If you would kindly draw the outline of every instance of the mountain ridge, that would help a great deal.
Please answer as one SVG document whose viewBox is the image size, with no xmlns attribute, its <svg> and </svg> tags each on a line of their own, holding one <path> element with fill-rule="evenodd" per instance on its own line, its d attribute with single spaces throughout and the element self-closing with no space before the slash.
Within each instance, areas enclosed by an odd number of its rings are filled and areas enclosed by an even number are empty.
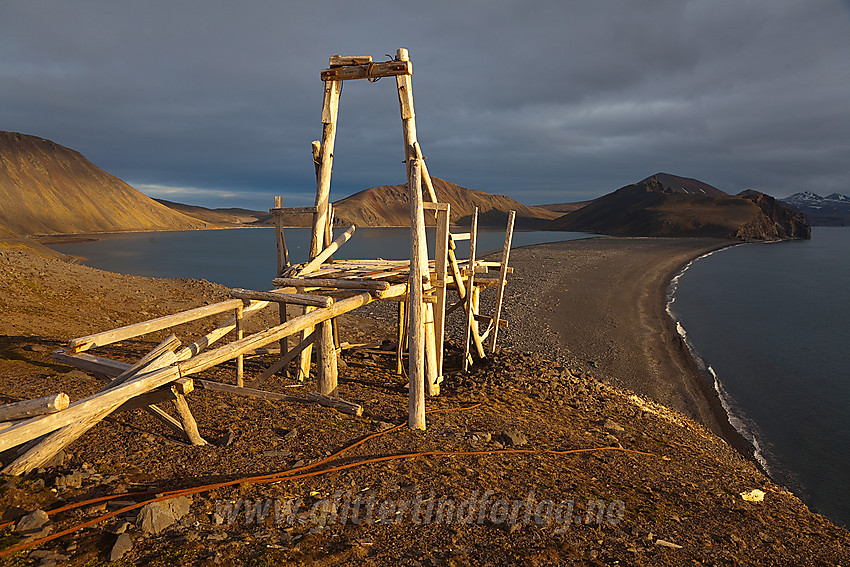
<svg viewBox="0 0 850 567">
<path fill-rule="evenodd" d="M 810 227 L 804 217 L 766 194 L 754 191 L 746 191 L 734 196 L 698 180 L 665 173 L 657 173 L 641 181 L 621 188 L 591 201 L 586 205 L 543 225 L 541 229 L 600 233 L 618 236 L 713 237 L 747 240 L 810 239 Z"/>
<path fill-rule="evenodd" d="M 813 226 L 850 226 L 850 197 L 836 192 L 824 197 L 810 191 L 802 191 L 781 199 L 781 201 L 793 207 L 804 215 Z"/>
</svg>

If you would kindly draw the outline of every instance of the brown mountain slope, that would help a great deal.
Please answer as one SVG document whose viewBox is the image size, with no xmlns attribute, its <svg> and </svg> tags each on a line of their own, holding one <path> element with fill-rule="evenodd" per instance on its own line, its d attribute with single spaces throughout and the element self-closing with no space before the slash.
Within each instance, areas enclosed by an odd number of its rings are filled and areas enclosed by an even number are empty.
<svg viewBox="0 0 850 567">
<path fill-rule="evenodd" d="M 540 208 L 526 206 L 508 197 L 465 188 L 433 176 L 432 179 L 438 200 L 451 204 L 451 219 L 453 223 L 462 224 L 468 223 L 475 207 L 479 207 L 479 224 L 504 226 L 510 209 L 517 212 L 516 224 L 521 227 L 532 227 L 559 216 L 557 213 Z M 409 226 L 409 197 L 405 185 L 393 185 L 370 188 L 334 203 L 336 223 L 348 225 L 353 224 L 360 226 Z M 426 215 L 426 221 L 430 224 L 434 221 Z"/>
<path fill-rule="evenodd" d="M 78 152 L 45 139 L 23 134 L 0 131 L 0 226 L 20 234 L 78 233 L 147 230 L 179 230 L 204 228 L 206 223 L 175 211 L 147 197 L 119 179 L 98 168 Z"/>
<path fill-rule="evenodd" d="M 260 224 L 266 221 L 273 224 L 273 216 L 271 213 L 240 208 L 222 208 L 210 209 L 205 207 L 178 203 L 162 199 L 154 199 L 155 201 L 183 214 L 199 219 L 210 224 L 234 226 L 240 226 L 248 224 Z"/>
<path fill-rule="evenodd" d="M 754 191 L 731 196 L 716 188 L 693 179 L 664 174 L 656 174 L 638 183 L 627 186 L 592 201 L 585 206 L 544 225 L 543 229 L 601 233 L 619 236 L 660 236 L 713 237 L 749 239 L 810 238 L 810 228 L 802 216 L 777 202 L 771 197 Z"/>
</svg>

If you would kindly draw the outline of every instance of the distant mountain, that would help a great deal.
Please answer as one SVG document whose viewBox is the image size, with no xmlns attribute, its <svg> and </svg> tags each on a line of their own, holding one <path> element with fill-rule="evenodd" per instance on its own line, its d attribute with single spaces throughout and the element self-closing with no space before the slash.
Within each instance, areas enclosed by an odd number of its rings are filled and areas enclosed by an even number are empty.
<svg viewBox="0 0 850 567">
<path fill-rule="evenodd" d="M 479 207 L 479 224 L 504 227 L 510 210 L 516 210 L 516 226 L 528 228 L 539 226 L 544 222 L 559 217 L 558 213 L 537 207 L 527 206 L 508 197 L 465 188 L 436 177 L 431 177 L 439 203 L 446 202 L 451 205 L 451 223 L 464 225 L 469 223 L 475 206 Z M 338 225 L 377 226 L 410 226 L 410 212 L 409 195 L 405 185 L 392 185 L 372 188 L 357 193 L 334 203 L 334 216 Z M 426 223 L 431 224 L 432 219 L 426 214 Z"/>
<path fill-rule="evenodd" d="M 805 215 L 809 222 L 814 226 L 850 226 L 850 196 L 834 193 L 824 197 L 809 191 L 803 191 L 780 200 L 791 206 Z"/>
<path fill-rule="evenodd" d="M 461 225 L 469 224 L 475 206 L 479 207 L 479 225 L 505 227 L 510 210 L 516 211 L 516 227 L 521 228 L 531 228 L 558 217 L 559 213 L 537 207 L 530 207 L 504 196 L 468 189 L 436 177 L 431 178 L 439 201 L 451 204 L 451 222 Z M 381 227 L 392 226 L 409 226 L 410 213 L 409 196 L 406 185 L 390 185 L 367 189 L 333 203 L 335 226 Z M 222 223 L 230 225 L 270 225 L 274 223 L 270 213 L 243 209 L 211 209 L 159 200 L 164 204 L 176 210 L 211 223 Z M 309 214 L 286 215 L 286 225 L 291 226 L 309 226 L 313 216 Z M 426 215 L 426 223 L 430 225 L 434 223 L 433 215 Z"/>
<path fill-rule="evenodd" d="M 592 201 L 578 209 L 543 225 L 542 229 L 601 233 L 620 236 L 676 236 L 695 237 L 699 236 L 744 239 L 759 239 L 810 238 L 810 227 L 802 216 L 769 196 L 755 191 L 745 191 L 735 197 L 701 181 L 663 173 L 659 173 L 634 184 L 626 186 Z"/>
<path fill-rule="evenodd" d="M 20 235 L 31 234 L 79 233 L 149 230 L 181 230 L 203 228 L 207 225 L 198 219 L 177 212 L 149 198 L 119 179 L 96 167 L 78 152 L 42 138 L 13 132 L 0 131 L 0 226 Z"/>
<path fill-rule="evenodd" d="M 267 211 L 258 211 L 240 208 L 222 208 L 210 209 L 205 207 L 178 203 L 162 199 L 153 199 L 156 201 L 174 210 L 214 225 L 231 226 L 242 226 L 248 224 L 261 224 L 272 219 L 272 214 Z"/>
</svg>

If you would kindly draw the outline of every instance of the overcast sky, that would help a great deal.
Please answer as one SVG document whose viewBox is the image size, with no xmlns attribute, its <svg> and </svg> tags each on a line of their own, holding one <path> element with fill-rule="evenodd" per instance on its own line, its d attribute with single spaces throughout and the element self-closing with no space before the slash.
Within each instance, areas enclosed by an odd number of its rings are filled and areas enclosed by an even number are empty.
<svg viewBox="0 0 850 567">
<path fill-rule="evenodd" d="M 286 207 L 312 204 L 316 190 L 309 143 L 321 136 L 322 71 L 332 54 L 369 55 L 380 61 L 403 45 L 411 51 L 418 136 L 432 174 L 474 189 L 509 195 L 527 204 L 574 201 L 595 197 L 660 171 L 699 179 L 732 193 L 751 187 L 781 197 L 802 190 L 850 193 L 850 0 L 670 0 L 337 2 L 309 1 L 169 1 L 156 2 L 0 0 L 0 129 L 38 135 L 79 151 L 94 163 L 149 195 L 200 205 L 269 208 L 274 194 L 283 194 Z M 333 200 L 375 185 L 404 183 L 403 148 L 394 79 L 346 82 L 341 99 L 332 188 Z"/>
</svg>

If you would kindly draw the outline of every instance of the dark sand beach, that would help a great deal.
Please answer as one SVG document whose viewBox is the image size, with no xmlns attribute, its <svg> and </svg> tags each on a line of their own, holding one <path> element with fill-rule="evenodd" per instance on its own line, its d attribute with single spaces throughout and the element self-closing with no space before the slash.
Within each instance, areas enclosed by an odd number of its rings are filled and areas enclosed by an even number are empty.
<svg viewBox="0 0 850 567">
<path fill-rule="evenodd" d="M 538 348 L 574 367 L 582 368 L 589 374 L 653 399 L 698 421 L 739 448 L 747 448 L 729 423 L 711 384 L 697 367 L 666 311 L 666 291 L 671 280 L 688 262 L 708 252 L 729 246 L 731 241 L 718 239 L 628 238 L 601 237 L 526 247 L 512 251 L 511 263 L 515 269 L 507 293 L 505 316 L 512 324 L 503 344 L 518 348 Z"/>
</svg>

